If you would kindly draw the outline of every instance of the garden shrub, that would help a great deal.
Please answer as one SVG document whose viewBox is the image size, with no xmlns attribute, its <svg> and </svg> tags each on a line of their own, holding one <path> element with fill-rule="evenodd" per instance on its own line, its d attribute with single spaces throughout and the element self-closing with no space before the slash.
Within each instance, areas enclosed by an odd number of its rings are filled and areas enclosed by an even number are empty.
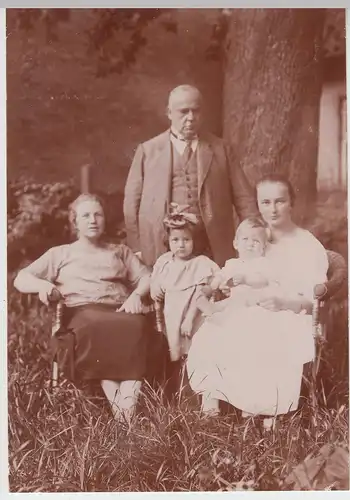
<svg viewBox="0 0 350 500">
<path fill-rule="evenodd" d="M 8 240 L 8 270 L 12 271 L 35 259 L 52 246 L 68 243 L 72 240 L 68 219 L 68 208 L 70 203 L 79 195 L 79 191 L 72 181 L 40 184 L 20 179 L 8 184 L 7 196 Z M 123 218 L 122 207 L 122 193 L 105 194 L 101 193 L 96 193 L 103 197 L 106 204 L 107 218 L 108 223 L 106 229 L 108 236 L 113 240 L 123 238 L 122 225 Z"/>
<path fill-rule="evenodd" d="M 319 193 L 316 208 L 315 215 L 308 225 L 308 229 L 316 236 L 327 249 L 335 251 L 343 255 L 346 260 L 348 259 L 348 248 L 347 244 L 348 234 L 347 205 L 346 195 L 344 192 L 332 191 L 331 193 L 323 192 Z"/>
</svg>

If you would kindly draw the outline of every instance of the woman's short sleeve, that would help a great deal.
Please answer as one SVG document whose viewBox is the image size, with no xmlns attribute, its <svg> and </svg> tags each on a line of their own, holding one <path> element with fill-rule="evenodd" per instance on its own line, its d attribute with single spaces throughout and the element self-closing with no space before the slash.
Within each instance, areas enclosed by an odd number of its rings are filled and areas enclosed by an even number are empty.
<svg viewBox="0 0 350 500">
<path fill-rule="evenodd" d="M 59 272 L 59 268 L 62 261 L 63 247 L 59 245 L 58 247 L 54 247 L 45 252 L 43 255 L 26 267 L 23 270 L 41 279 L 47 280 L 54 283 L 57 278 Z"/>
<path fill-rule="evenodd" d="M 132 285 L 136 285 L 141 278 L 145 276 L 150 276 L 151 273 L 149 268 L 144 264 L 141 261 L 133 252 L 130 248 L 125 245 L 122 245 L 122 249 L 123 261 L 126 267 L 128 275 L 128 279 Z"/>
<path fill-rule="evenodd" d="M 316 284 L 322 283 L 326 280 L 328 267 L 328 260 L 326 250 L 318 240 L 310 233 L 303 229 L 299 228 L 295 233 L 295 237 L 286 239 L 271 247 L 268 253 L 268 258 L 272 267 L 275 272 L 276 278 L 284 289 L 292 293 L 302 294 L 310 300 L 313 298 L 313 289 Z"/>
<path fill-rule="evenodd" d="M 327 253 L 322 244 L 310 233 L 306 234 L 304 249 L 304 258 L 300 260 L 300 268 L 299 272 L 301 277 L 301 282 L 304 288 L 303 293 L 311 299 L 312 299 L 314 286 L 325 282 L 327 278 L 327 273 L 329 265 Z"/>
</svg>

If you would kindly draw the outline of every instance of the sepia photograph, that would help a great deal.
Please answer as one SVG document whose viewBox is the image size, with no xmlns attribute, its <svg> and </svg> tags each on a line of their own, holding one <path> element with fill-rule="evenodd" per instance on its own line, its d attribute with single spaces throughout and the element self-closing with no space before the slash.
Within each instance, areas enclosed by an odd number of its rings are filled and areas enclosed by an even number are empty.
<svg viewBox="0 0 350 500">
<path fill-rule="evenodd" d="M 349 490 L 348 202 L 348 170 L 346 9 L 337 8 L 129 8 L 11 8 L 6 10 L 7 230 L 7 338 L 8 480 L 10 493 L 308 491 Z"/>
</svg>

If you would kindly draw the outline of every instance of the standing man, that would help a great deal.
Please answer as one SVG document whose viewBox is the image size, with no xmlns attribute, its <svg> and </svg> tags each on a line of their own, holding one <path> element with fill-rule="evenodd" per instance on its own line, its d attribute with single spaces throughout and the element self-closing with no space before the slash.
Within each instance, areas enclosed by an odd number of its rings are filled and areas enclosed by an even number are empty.
<svg viewBox="0 0 350 500">
<path fill-rule="evenodd" d="M 171 124 L 170 129 L 138 146 L 130 169 L 125 188 L 124 213 L 128 244 L 135 252 L 140 252 L 143 261 L 148 265 L 152 266 L 160 255 L 165 252 L 163 220 L 170 202 L 190 206 L 189 210 L 197 215 L 202 222 L 206 233 L 208 254 L 218 265 L 223 266 L 226 260 L 233 256 L 232 242 L 235 232 L 234 209 L 240 219 L 257 214 L 256 204 L 246 178 L 239 164 L 235 163 L 229 149 L 222 140 L 201 130 L 201 113 L 202 97 L 198 89 L 189 85 L 182 85 L 172 90 L 169 96 L 167 115 Z"/>
</svg>

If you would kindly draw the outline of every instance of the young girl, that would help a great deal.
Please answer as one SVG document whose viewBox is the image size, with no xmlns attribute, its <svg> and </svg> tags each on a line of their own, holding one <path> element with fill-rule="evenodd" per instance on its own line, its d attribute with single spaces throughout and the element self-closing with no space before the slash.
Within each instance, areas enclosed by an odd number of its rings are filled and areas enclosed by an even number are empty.
<svg viewBox="0 0 350 500">
<path fill-rule="evenodd" d="M 215 273 L 219 271 L 219 267 L 214 262 L 204 255 L 200 255 L 201 229 L 197 217 L 193 214 L 186 212 L 187 208 L 172 203 L 168 214 L 164 220 L 164 224 L 169 251 L 159 257 L 155 264 L 151 280 L 151 295 L 154 300 L 164 300 L 164 316 L 166 333 L 171 361 L 178 361 L 182 356 L 187 354 L 193 334 L 198 326 L 200 315 L 197 302 L 200 290 L 204 286 L 209 284 Z M 205 304 L 201 307 L 205 309 Z"/>
</svg>

